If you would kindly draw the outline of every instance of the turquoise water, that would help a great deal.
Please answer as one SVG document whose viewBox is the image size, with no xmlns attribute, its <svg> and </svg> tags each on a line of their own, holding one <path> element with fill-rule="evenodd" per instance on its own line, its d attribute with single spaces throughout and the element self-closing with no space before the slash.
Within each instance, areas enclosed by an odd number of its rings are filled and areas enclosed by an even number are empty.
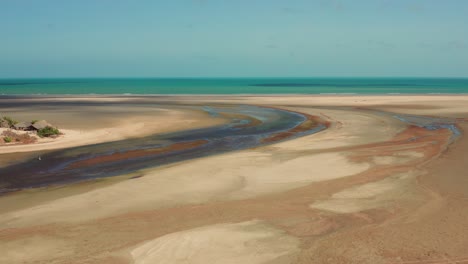
<svg viewBox="0 0 468 264">
<path fill-rule="evenodd" d="M 0 79 L 0 95 L 65 94 L 435 94 L 453 94 L 468 93 L 468 78 L 199 78 L 195 79 L 185 78 L 174 79 L 162 78 L 108 78 L 104 79 L 90 78 L 82 78 L 78 79 Z"/>
</svg>

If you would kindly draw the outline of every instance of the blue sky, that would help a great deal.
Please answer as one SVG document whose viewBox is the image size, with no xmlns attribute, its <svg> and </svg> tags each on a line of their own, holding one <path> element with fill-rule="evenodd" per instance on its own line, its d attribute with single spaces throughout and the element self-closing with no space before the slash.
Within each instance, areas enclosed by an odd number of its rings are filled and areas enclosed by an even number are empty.
<svg viewBox="0 0 468 264">
<path fill-rule="evenodd" d="M 468 77 L 468 1 L 462 0 L 279 0 L 159 0 L 124 1 L 120 0 L 40 0 L 22 0 L 8 1 L 0 1 L 0 78 L 33 77 L 136 77 L 141 76 L 164 77 L 245 77 L 267 76 L 282 77 L 305 76 L 399 76 Z"/>
</svg>

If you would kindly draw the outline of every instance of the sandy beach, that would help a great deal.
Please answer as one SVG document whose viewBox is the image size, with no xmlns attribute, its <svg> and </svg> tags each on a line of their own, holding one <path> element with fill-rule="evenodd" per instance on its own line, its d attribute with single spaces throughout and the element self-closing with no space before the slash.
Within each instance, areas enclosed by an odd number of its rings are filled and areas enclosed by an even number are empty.
<svg viewBox="0 0 468 264">
<path fill-rule="evenodd" d="M 0 146 L 0 174 L 10 166 L 44 153 L 51 153 L 73 147 L 120 141 L 225 125 L 238 117 L 234 115 L 213 115 L 206 107 L 227 107 L 243 105 L 280 109 L 313 117 L 314 122 L 326 124 L 326 128 L 312 134 L 303 134 L 252 148 L 248 147 L 141 169 L 117 176 L 15 191 L 0 196 L 0 263 L 162 263 L 166 264 L 199 263 L 340 263 L 468 263 L 468 203 L 466 170 L 468 141 L 465 136 L 468 125 L 468 95 L 344 96 L 292 96 L 194 96 L 36 97 L 0 98 L 0 113 L 20 119 L 48 119 L 65 132 L 61 137 L 32 144 Z M 252 119 L 250 125 L 267 121 Z M 92 160 L 84 165 L 90 166 L 97 162 Z M 247 125 L 239 124 L 239 131 Z"/>
</svg>

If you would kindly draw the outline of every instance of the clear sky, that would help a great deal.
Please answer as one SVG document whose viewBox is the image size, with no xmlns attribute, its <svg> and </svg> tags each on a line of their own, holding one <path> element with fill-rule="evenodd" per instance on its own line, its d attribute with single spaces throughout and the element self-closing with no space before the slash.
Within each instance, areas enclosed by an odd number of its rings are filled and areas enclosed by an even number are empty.
<svg viewBox="0 0 468 264">
<path fill-rule="evenodd" d="M 23 77 L 123 77 L 149 76 L 154 77 L 239 77 L 272 76 L 281 77 L 304 76 L 397 76 L 468 77 L 468 1 L 463 0 L 232 0 L 28 0 L 2 0 L 0 4 L 0 78 Z"/>
</svg>

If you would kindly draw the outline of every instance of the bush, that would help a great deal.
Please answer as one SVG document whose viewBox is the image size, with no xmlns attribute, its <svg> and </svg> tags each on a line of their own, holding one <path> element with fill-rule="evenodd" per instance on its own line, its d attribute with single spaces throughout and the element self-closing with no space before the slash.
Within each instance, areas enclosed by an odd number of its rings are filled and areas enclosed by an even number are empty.
<svg viewBox="0 0 468 264">
<path fill-rule="evenodd" d="M 37 135 L 40 137 L 50 137 L 60 135 L 60 131 L 56 128 L 48 126 L 46 127 L 37 131 Z"/>
<path fill-rule="evenodd" d="M 9 126 L 12 127 L 19 122 L 15 120 L 10 117 L 6 116 L 2 118 L 4 119 L 4 120 L 8 122 Z"/>
<path fill-rule="evenodd" d="M 3 138 L 3 140 L 5 143 L 9 143 L 14 141 L 16 142 L 20 142 L 24 144 L 27 144 L 35 142 L 38 139 L 34 136 L 32 136 L 28 133 L 17 133 L 11 130 L 7 130 L 2 133 L 0 138 Z"/>
</svg>

